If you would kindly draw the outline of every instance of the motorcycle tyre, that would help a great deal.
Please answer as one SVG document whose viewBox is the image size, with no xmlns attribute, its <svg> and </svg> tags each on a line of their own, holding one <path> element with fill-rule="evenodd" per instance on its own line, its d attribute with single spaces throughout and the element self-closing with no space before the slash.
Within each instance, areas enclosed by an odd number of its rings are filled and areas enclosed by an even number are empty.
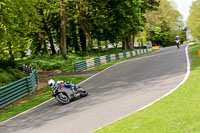
<svg viewBox="0 0 200 133">
<path fill-rule="evenodd" d="M 83 97 L 84 97 L 88 95 L 88 92 L 84 90 L 85 91 L 79 90 L 78 92 L 82 98 Z"/>
<path fill-rule="evenodd" d="M 180 45 L 177 45 L 178 50 L 180 47 Z"/>
<path fill-rule="evenodd" d="M 67 94 L 62 92 L 58 94 L 55 96 L 55 97 L 58 102 L 62 104 L 66 104 L 70 103 L 70 100 Z M 66 100 L 62 100 L 62 98 L 60 98 L 60 95 L 61 93 L 66 96 Z"/>
</svg>

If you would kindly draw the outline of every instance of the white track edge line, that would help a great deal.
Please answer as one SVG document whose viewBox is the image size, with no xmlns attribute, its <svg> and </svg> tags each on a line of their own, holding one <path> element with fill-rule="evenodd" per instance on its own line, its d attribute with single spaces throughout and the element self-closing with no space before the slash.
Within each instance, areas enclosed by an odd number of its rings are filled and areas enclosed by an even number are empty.
<svg viewBox="0 0 200 133">
<path fill-rule="evenodd" d="M 118 119 L 114 121 L 110 122 L 110 123 L 98 128 L 99 129 L 96 129 L 90 132 L 94 132 L 100 129 L 101 129 L 106 126 L 111 124 L 124 118 L 130 116 L 130 115 L 146 108 L 150 106 L 163 98 L 167 96 L 173 92 L 177 89 L 183 84 L 184 84 L 188 77 L 189 77 L 190 71 L 190 61 L 188 53 L 188 46 L 190 45 L 194 45 L 192 44 L 188 44 L 185 49 L 187 64 L 187 71 L 183 80 L 172 90 L 167 93 L 161 97 L 157 99 L 151 103 L 144 106 L 145 107 L 140 108 L 133 112 Z"/>
</svg>

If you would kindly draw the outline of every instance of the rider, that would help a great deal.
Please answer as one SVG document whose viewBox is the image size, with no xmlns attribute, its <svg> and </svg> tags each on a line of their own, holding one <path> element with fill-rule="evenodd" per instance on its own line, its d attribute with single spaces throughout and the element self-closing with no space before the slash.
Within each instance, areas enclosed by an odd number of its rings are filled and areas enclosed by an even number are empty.
<svg viewBox="0 0 200 133">
<path fill-rule="evenodd" d="M 181 40 L 178 35 L 177 37 L 176 35 L 175 43 L 177 46 L 178 49 L 181 41 Z M 176 41 L 178 41 L 179 39 L 179 43 L 176 43 Z"/>
<path fill-rule="evenodd" d="M 51 88 L 53 90 L 57 88 L 61 85 L 63 85 L 67 87 L 71 87 L 69 88 L 74 89 L 76 90 L 77 89 L 75 84 L 73 84 L 70 82 L 58 81 L 56 82 L 52 79 L 51 78 L 48 82 L 48 84 Z"/>
<path fill-rule="evenodd" d="M 180 40 L 181 42 L 181 40 L 178 35 L 177 37 L 176 35 L 176 39 L 174 40 Z"/>
<path fill-rule="evenodd" d="M 58 81 L 56 82 L 52 79 L 51 78 L 48 82 L 48 84 L 51 88 L 53 90 L 57 88 L 62 84 L 63 84 L 63 81 Z"/>
</svg>

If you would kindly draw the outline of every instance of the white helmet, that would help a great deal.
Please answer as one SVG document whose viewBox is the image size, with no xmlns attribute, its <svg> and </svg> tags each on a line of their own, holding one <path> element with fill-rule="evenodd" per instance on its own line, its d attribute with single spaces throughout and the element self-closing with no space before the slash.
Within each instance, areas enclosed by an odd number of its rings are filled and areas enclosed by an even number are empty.
<svg viewBox="0 0 200 133">
<path fill-rule="evenodd" d="M 179 36 L 176 36 L 177 39 Z"/>
<path fill-rule="evenodd" d="M 48 85 L 51 87 L 53 87 L 55 83 L 56 82 L 52 79 L 51 78 L 48 82 Z"/>
</svg>

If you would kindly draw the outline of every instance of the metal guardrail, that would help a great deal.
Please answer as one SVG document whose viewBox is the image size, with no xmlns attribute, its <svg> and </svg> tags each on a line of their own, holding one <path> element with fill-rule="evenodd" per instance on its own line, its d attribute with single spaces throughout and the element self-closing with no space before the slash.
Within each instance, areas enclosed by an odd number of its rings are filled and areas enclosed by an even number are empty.
<svg viewBox="0 0 200 133">
<path fill-rule="evenodd" d="M 24 69 L 25 72 L 29 74 L 30 75 L 21 79 L 11 83 L 5 86 L 1 87 L 0 88 L 0 109 L 21 98 L 33 92 L 37 86 L 39 82 L 39 79 L 37 70 L 33 68 L 26 66 L 28 65 L 23 65 Z"/>
<path fill-rule="evenodd" d="M 133 56 L 138 55 L 152 51 L 152 48 L 146 48 L 148 49 L 143 49 L 135 51 L 126 52 L 122 53 L 119 53 L 108 55 L 103 56 L 95 58 L 88 59 L 83 61 L 77 62 L 74 64 L 74 71 L 78 72 L 87 70 L 91 68 L 93 68 L 100 65 L 106 64 L 113 61 L 128 57 L 132 57 Z"/>
</svg>

